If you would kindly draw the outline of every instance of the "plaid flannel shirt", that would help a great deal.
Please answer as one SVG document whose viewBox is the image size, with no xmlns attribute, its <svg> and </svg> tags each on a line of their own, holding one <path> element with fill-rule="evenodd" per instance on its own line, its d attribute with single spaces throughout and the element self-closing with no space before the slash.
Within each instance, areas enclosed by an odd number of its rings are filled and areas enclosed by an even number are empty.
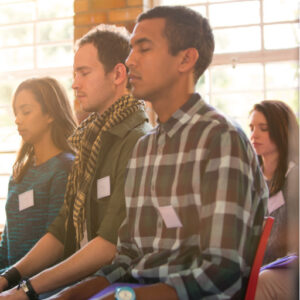
<svg viewBox="0 0 300 300">
<path fill-rule="evenodd" d="M 199 95 L 195 94 L 165 123 L 160 124 L 147 135 L 141 138 L 136 145 L 128 165 L 128 171 L 125 188 L 127 216 L 119 231 L 118 253 L 112 265 L 103 267 L 98 273 L 105 276 L 110 282 L 135 280 L 140 283 L 148 283 L 163 282 L 175 288 L 180 299 L 241 299 L 244 295 L 253 259 L 261 232 L 268 196 L 267 187 L 263 179 L 256 156 L 248 140 L 243 132 L 201 99 Z M 158 208 L 172 206 L 183 226 L 168 229 Z"/>
</svg>

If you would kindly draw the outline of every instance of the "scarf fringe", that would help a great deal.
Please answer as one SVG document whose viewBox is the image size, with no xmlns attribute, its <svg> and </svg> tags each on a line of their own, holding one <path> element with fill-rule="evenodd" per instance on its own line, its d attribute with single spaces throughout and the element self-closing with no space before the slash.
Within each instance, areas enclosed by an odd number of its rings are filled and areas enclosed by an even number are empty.
<svg viewBox="0 0 300 300">
<path fill-rule="evenodd" d="M 125 95 L 116 102 L 106 111 L 101 116 L 97 113 L 93 113 L 82 122 L 69 139 L 69 141 L 76 150 L 77 148 L 77 154 L 71 171 L 68 178 L 64 203 L 67 208 L 68 216 L 65 226 L 67 226 L 70 214 L 71 205 L 74 199 L 73 220 L 76 236 L 76 241 L 78 246 L 83 238 L 85 220 L 86 216 L 85 211 L 85 205 L 89 188 L 92 183 L 93 178 L 96 171 L 96 166 L 97 158 L 102 146 L 102 136 L 104 132 L 117 125 L 133 113 L 137 111 L 145 111 L 145 106 L 144 101 L 135 99 L 128 95 Z"/>
</svg>

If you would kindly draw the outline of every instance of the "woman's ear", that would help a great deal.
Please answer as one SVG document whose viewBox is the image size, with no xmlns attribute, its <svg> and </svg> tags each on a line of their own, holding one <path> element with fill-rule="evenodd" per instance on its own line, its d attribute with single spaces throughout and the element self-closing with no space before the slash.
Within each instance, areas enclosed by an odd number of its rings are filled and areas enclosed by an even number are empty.
<svg viewBox="0 0 300 300">
<path fill-rule="evenodd" d="M 181 54 L 181 59 L 178 70 L 181 72 L 185 72 L 189 71 L 194 68 L 199 56 L 199 54 L 196 48 L 187 48 L 189 49 L 182 50 L 180 56 Z"/>
<path fill-rule="evenodd" d="M 125 81 L 127 81 L 127 72 L 125 64 L 119 63 L 114 67 L 113 72 L 113 79 L 115 84 L 117 85 L 121 84 Z"/>
</svg>

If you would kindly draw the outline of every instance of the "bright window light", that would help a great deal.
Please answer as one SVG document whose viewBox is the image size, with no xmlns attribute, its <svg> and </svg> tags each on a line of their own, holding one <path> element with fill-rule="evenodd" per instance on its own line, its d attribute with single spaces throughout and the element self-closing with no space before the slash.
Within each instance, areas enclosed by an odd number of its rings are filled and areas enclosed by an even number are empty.
<svg viewBox="0 0 300 300">
<path fill-rule="evenodd" d="M 0 7 L 0 124 L 0 158 L 1 162 L 0 167 L 0 227 L 5 221 L 5 212 L 4 207 L 7 194 L 8 182 L 17 151 L 21 141 L 16 129 L 11 104 L 13 93 L 19 83 L 27 78 L 39 76 L 53 76 L 63 84 L 66 89 L 70 99 L 74 97 L 71 89 L 72 77 L 73 51 L 73 0 L 0 0 Z"/>
</svg>

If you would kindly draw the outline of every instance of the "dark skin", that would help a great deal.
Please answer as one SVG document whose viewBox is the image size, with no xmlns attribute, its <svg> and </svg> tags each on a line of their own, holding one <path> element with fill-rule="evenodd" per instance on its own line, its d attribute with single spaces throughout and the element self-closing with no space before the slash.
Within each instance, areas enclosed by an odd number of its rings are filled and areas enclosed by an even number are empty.
<svg viewBox="0 0 300 300">
<path fill-rule="evenodd" d="M 179 52 L 179 55 L 173 56 L 169 53 L 167 40 L 162 34 L 165 25 L 162 19 L 155 19 L 151 20 L 147 20 L 137 24 L 134 33 L 134 38 L 131 40 L 132 48 L 131 54 L 126 63 L 130 70 L 138 69 L 136 77 L 132 77 L 133 80 L 132 85 L 136 85 L 136 90 L 144 95 L 144 93 L 150 93 L 153 97 L 152 102 L 154 110 L 158 115 L 161 122 L 165 122 L 183 103 L 189 99 L 190 95 L 194 90 L 193 74 L 193 70 L 195 63 L 198 58 L 198 52 L 193 47 Z M 81 300 L 86 299 L 107 287 L 109 284 L 107 280 L 101 277 L 91 277 L 49 299 L 72 300 Z M 135 288 L 136 299 L 151 300 L 179 300 L 175 288 L 163 283 L 156 284 Z M 167 61 L 172 70 L 168 69 L 168 79 L 166 83 L 162 76 L 163 83 L 159 82 L 156 77 L 157 74 L 153 68 L 153 63 L 158 61 L 162 62 Z M 145 44 L 150 48 L 146 51 L 147 55 L 142 55 L 139 46 Z M 154 92 L 149 90 L 148 82 L 155 82 Z M 106 300 L 115 300 L 114 293 L 102 298 Z M 169 84 L 170 78 L 170 73 L 176 79 L 176 83 Z M 152 74 L 149 79 L 144 81 L 139 78 L 145 78 Z M 168 99 L 172 99 L 171 103 Z"/>
<path fill-rule="evenodd" d="M 47 299 L 66 300 L 84 300 L 94 295 L 108 286 L 109 286 L 109 282 L 104 277 L 99 276 L 95 277 L 90 277 L 72 286 Z M 177 294 L 175 290 L 171 287 L 165 284 L 161 283 L 135 288 L 136 299 L 151 300 L 155 299 L 168 300 L 178 300 Z M 115 300 L 114 293 L 111 293 L 102 300 Z"/>
</svg>

